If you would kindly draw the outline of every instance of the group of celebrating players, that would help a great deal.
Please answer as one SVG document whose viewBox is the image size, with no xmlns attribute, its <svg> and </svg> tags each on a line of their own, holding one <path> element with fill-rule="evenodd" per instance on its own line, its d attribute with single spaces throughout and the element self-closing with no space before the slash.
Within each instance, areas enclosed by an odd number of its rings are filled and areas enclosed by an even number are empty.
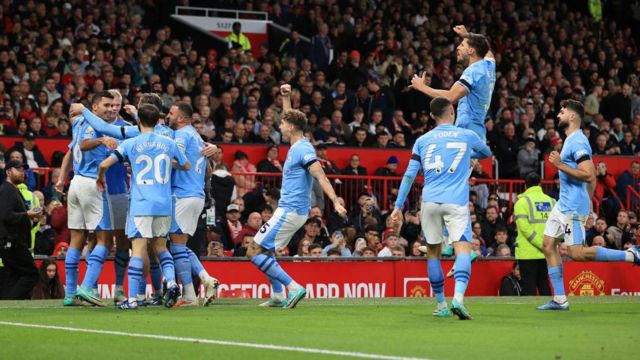
<svg viewBox="0 0 640 360">
<path fill-rule="evenodd" d="M 135 117 L 137 126 L 117 118 L 123 100 L 115 90 L 94 95 L 90 111 L 79 104 L 72 104 L 69 116 L 73 118 L 73 138 L 63 162 L 62 174 L 56 186 L 61 190 L 72 163 L 74 175 L 69 188 L 68 202 L 71 242 L 65 262 L 66 280 L 64 305 L 73 306 L 82 301 L 97 305 L 103 304 L 96 290 L 96 283 L 114 237 L 116 241 L 116 305 L 123 309 L 136 309 L 140 306 L 163 304 L 168 307 L 198 305 L 191 274 L 199 276 L 205 287 L 205 305 L 211 304 L 216 295 L 218 281 L 205 271 L 197 256 L 185 246 L 189 236 L 194 234 L 205 201 L 204 186 L 209 167 L 207 158 L 217 151 L 215 145 L 205 143 L 191 125 L 193 110 L 187 103 L 174 103 L 165 119 L 160 113 L 161 101 L 156 94 L 145 94 L 136 108 L 127 105 L 124 109 Z M 402 224 L 402 210 L 415 177 L 421 169 L 425 183 L 422 196 L 421 223 L 427 244 L 428 276 L 437 301 L 433 316 L 448 317 L 454 314 L 463 320 L 472 318 L 464 303 L 464 295 L 471 273 L 471 229 L 469 209 L 469 176 L 472 159 L 491 157 L 484 125 L 496 78 L 496 65 L 487 40 L 483 35 L 468 32 L 463 25 L 452 29 L 463 39 L 457 49 L 457 60 L 466 66 L 462 76 L 448 91 L 429 87 L 426 75 L 413 77 L 412 88 L 431 97 L 430 114 L 437 126 L 416 141 L 391 217 L 396 227 Z M 280 89 L 283 96 L 283 113 L 280 129 L 284 141 L 291 144 L 284 164 L 281 200 L 272 218 L 262 226 L 247 251 L 248 258 L 268 279 L 272 287 L 271 298 L 260 306 L 294 308 L 307 291 L 283 270 L 274 256 L 275 250 L 286 246 L 294 234 L 305 223 L 309 211 L 312 180 L 316 179 L 340 216 L 347 216 L 316 157 L 314 147 L 304 136 L 307 119 L 304 113 L 291 108 L 291 86 L 284 84 Z M 561 153 L 551 152 L 550 161 L 560 171 L 560 200 L 550 212 L 546 225 L 543 249 L 555 297 L 538 310 L 569 310 L 564 289 L 562 263 L 558 248 L 559 242 L 564 241 L 573 260 L 624 261 L 640 264 L 640 249 L 636 247 L 623 251 L 584 246 L 584 225 L 591 210 L 590 199 L 595 187 L 595 172 L 590 145 L 580 128 L 584 110 L 580 101 L 565 100 L 558 115 L 559 125 L 567 137 Z M 439 260 L 443 245 L 453 244 L 456 256 L 454 268 L 455 291 L 450 309 L 444 297 L 444 274 Z M 88 267 L 82 283 L 78 289 L 78 262 L 86 240 L 95 244 L 86 256 Z M 146 274 L 151 274 L 154 295 L 146 299 Z M 127 197 L 127 171 L 125 163 L 131 168 L 130 192 Z M 122 286 L 125 272 L 129 272 L 126 296 Z M 457 117 L 453 105 L 458 102 Z M 163 295 L 163 277 L 167 287 Z"/>
</svg>

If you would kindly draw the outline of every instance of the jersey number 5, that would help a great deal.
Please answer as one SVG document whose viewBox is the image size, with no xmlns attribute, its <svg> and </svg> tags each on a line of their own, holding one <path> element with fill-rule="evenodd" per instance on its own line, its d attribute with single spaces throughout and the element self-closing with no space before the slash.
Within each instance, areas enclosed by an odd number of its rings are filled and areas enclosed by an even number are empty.
<svg viewBox="0 0 640 360">
<path fill-rule="evenodd" d="M 165 184 L 169 182 L 171 171 L 171 167 L 172 165 L 171 160 L 167 154 L 160 154 L 153 159 L 147 155 L 141 155 L 136 158 L 135 163 L 136 164 L 144 163 L 144 166 L 140 172 L 136 175 L 136 183 L 139 185 L 154 185 L 154 180 L 161 184 Z M 153 169 L 153 179 L 144 179 L 145 176 Z"/>
<path fill-rule="evenodd" d="M 439 154 L 434 157 L 434 162 L 431 162 L 431 159 L 436 148 L 436 144 L 430 144 L 427 150 L 424 166 L 425 170 L 435 170 L 437 174 L 440 174 L 445 166 Z M 452 163 L 447 172 L 454 173 L 458 167 L 466 152 L 467 148 L 467 144 L 462 142 L 453 142 L 445 144 L 447 149 L 459 149 Z"/>
</svg>

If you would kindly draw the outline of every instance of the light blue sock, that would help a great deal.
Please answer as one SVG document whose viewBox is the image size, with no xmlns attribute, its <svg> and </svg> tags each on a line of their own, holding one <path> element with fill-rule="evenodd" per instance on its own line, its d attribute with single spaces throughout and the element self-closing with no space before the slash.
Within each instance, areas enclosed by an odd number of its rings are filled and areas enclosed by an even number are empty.
<svg viewBox="0 0 640 360">
<path fill-rule="evenodd" d="M 65 280 L 66 278 L 65 296 L 72 297 L 76 295 L 78 282 L 78 263 L 81 256 L 81 251 L 73 248 L 69 246 L 65 259 Z"/>
<path fill-rule="evenodd" d="M 169 252 L 170 251 L 166 251 L 166 250 L 158 254 L 158 257 L 162 271 L 162 273 L 167 283 L 175 282 L 175 270 L 173 258 Z"/>
<path fill-rule="evenodd" d="M 142 275 L 139 280 L 138 286 L 138 290 L 137 294 L 142 297 L 146 298 L 147 278 L 147 276 Z"/>
<path fill-rule="evenodd" d="M 88 267 L 84 278 L 82 284 L 82 288 L 93 288 L 97 282 L 98 278 L 101 273 L 103 267 L 104 261 L 108 253 L 108 249 L 103 245 L 99 244 L 95 246 L 92 252 L 88 262 Z"/>
<path fill-rule="evenodd" d="M 125 250 L 117 249 L 116 252 L 114 261 L 115 273 L 115 286 L 123 286 L 124 277 L 126 270 L 127 265 L 130 257 L 129 250 Z"/>
<path fill-rule="evenodd" d="M 270 277 L 278 281 L 283 285 L 288 286 L 292 282 L 292 278 L 285 272 L 273 257 L 262 254 L 258 254 L 251 259 L 251 262 L 258 267 L 258 269 L 264 273 L 268 278 Z"/>
<path fill-rule="evenodd" d="M 555 297 L 556 296 L 566 296 L 565 291 L 563 279 L 563 265 L 553 267 L 548 265 L 548 274 L 551 281 Z"/>
<path fill-rule="evenodd" d="M 440 261 L 440 259 L 427 258 L 428 271 L 428 275 L 431 286 L 434 293 L 436 297 L 437 302 L 441 303 L 445 302 L 444 289 L 444 276 Z"/>
<path fill-rule="evenodd" d="M 454 297 L 459 303 L 463 297 L 467 287 L 470 277 L 471 269 L 471 265 L 470 254 L 464 253 L 460 254 L 457 254 L 454 265 L 455 269 L 454 277 L 455 279 L 455 288 Z"/>
<path fill-rule="evenodd" d="M 162 294 L 163 287 L 162 276 L 162 272 L 159 263 L 154 259 L 150 261 L 150 275 L 152 284 L 154 291 L 154 293 L 158 294 Z"/>
<path fill-rule="evenodd" d="M 197 255 L 190 249 L 187 246 L 186 250 L 189 257 L 191 267 L 191 271 L 194 276 L 198 277 L 200 273 L 204 270 L 205 270 Z"/>
<path fill-rule="evenodd" d="M 142 257 L 134 256 L 130 258 L 128 269 L 128 298 L 136 298 L 139 292 L 139 284 L 142 278 L 143 270 L 143 261 Z"/>
<path fill-rule="evenodd" d="M 183 286 L 186 285 L 191 284 L 193 281 L 191 274 L 191 265 L 188 253 L 187 253 L 185 244 L 179 244 L 171 243 L 170 248 L 171 254 L 173 257 L 177 279 L 182 282 Z"/>
<path fill-rule="evenodd" d="M 595 260 L 598 261 L 608 262 L 617 261 L 625 261 L 626 255 L 625 251 L 609 249 L 603 247 L 597 246 L 597 250 Z"/>
</svg>

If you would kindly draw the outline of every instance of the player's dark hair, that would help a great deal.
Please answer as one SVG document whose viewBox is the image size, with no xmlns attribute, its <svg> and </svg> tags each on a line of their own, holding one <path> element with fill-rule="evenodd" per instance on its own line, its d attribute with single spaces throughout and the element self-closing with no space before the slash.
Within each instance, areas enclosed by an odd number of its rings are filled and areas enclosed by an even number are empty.
<svg viewBox="0 0 640 360">
<path fill-rule="evenodd" d="M 191 119 L 193 118 L 193 109 L 191 105 L 185 102 L 180 101 L 182 102 L 178 102 L 174 103 L 174 106 L 176 106 L 178 110 L 182 115 L 184 118 Z"/>
<path fill-rule="evenodd" d="M 156 126 L 160 117 L 160 112 L 156 106 L 149 104 L 144 104 L 139 107 L 138 111 L 138 115 L 140 123 L 146 127 L 150 127 L 152 128 Z"/>
<path fill-rule="evenodd" d="M 439 119 L 443 117 L 452 105 L 448 99 L 444 97 L 435 97 L 430 103 L 430 108 L 431 116 L 435 119 Z"/>
<path fill-rule="evenodd" d="M 102 98 L 105 98 L 113 100 L 114 98 L 112 94 L 108 91 L 101 91 L 103 92 L 99 92 L 94 95 L 91 102 L 91 105 L 97 104 Z"/>
<path fill-rule="evenodd" d="M 307 119 L 305 114 L 298 110 L 291 110 L 286 112 L 282 118 L 282 120 L 294 126 L 298 131 L 304 131 L 307 125 Z"/>
<path fill-rule="evenodd" d="M 158 110 L 159 111 L 161 111 L 163 107 L 163 103 L 161 97 L 158 95 L 154 93 L 143 93 L 142 96 L 139 101 L 138 106 L 139 107 L 140 107 L 144 104 L 150 104 L 155 106 Z"/>
<path fill-rule="evenodd" d="M 539 185 L 541 180 L 539 175 L 537 173 L 533 172 L 526 176 L 525 183 L 526 187 L 528 188 Z"/>
<path fill-rule="evenodd" d="M 578 101 L 570 99 L 566 99 L 568 100 L 564 100 L 560 103 L 561 107 L 570 110 L 574 112 L 579 116 L 581 120 L 584 116 L 584 108 L 582 103 Z"/>
<path fill-rule="evenodd" d="M 465 37 L 469 46 L 475 50 L 479 58 L 484 58 L 488 52 L 490 48 L 489 43 L 487 39 L 484 35 L 473 33 L 468 33 Z"/>
</svg>

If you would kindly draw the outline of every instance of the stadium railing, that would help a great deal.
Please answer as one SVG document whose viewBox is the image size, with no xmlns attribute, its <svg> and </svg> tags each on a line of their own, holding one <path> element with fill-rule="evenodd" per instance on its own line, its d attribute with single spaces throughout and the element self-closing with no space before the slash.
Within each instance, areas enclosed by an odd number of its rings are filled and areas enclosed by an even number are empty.
<svg viewBox="0 0 640 360">
<path fill-rule="evenodd" d="M 626 202 L 627 210 L 629 211 L 633 211 L 637 213 L 640 211 L 640 194 L 633 186 L 629 185 L 628 185 L 627 190 L 627 197 Z"/>
<path fill-rule="evenodd" d="M 337 195 L 343 198 L 348 207 L 355 205 L 361 194 L 365 193 L 376 198 L 378 205 L 381 209 L 389 209 L 395 198 L 396 193 L 391 189 L 398 189 L 402 180 L 402 176 L 366 176 L 332 174 L 326 175 L 334 186 Z M 470 189 L 476 192 L 480 197 L 482 192 L 485 197 L 491 194 L 497 194 L 501 200 L 501 206 L 507 209 L 510 214 L 518 195 L 526 190 L 524 180 L 486 179 L 472 179 Z M 264 188 L 281 187 L 282 173 L 232 173 L 233 178 L 242 183 L 253 183 Z M 420 200 L 423 183 L 423 177 L 417 177 L 408 197 L 411 208 L 415 206 Z M 551 180 L 543 180 L 542 187 L 549 194 L 555 183 Z"/>
</svg>

